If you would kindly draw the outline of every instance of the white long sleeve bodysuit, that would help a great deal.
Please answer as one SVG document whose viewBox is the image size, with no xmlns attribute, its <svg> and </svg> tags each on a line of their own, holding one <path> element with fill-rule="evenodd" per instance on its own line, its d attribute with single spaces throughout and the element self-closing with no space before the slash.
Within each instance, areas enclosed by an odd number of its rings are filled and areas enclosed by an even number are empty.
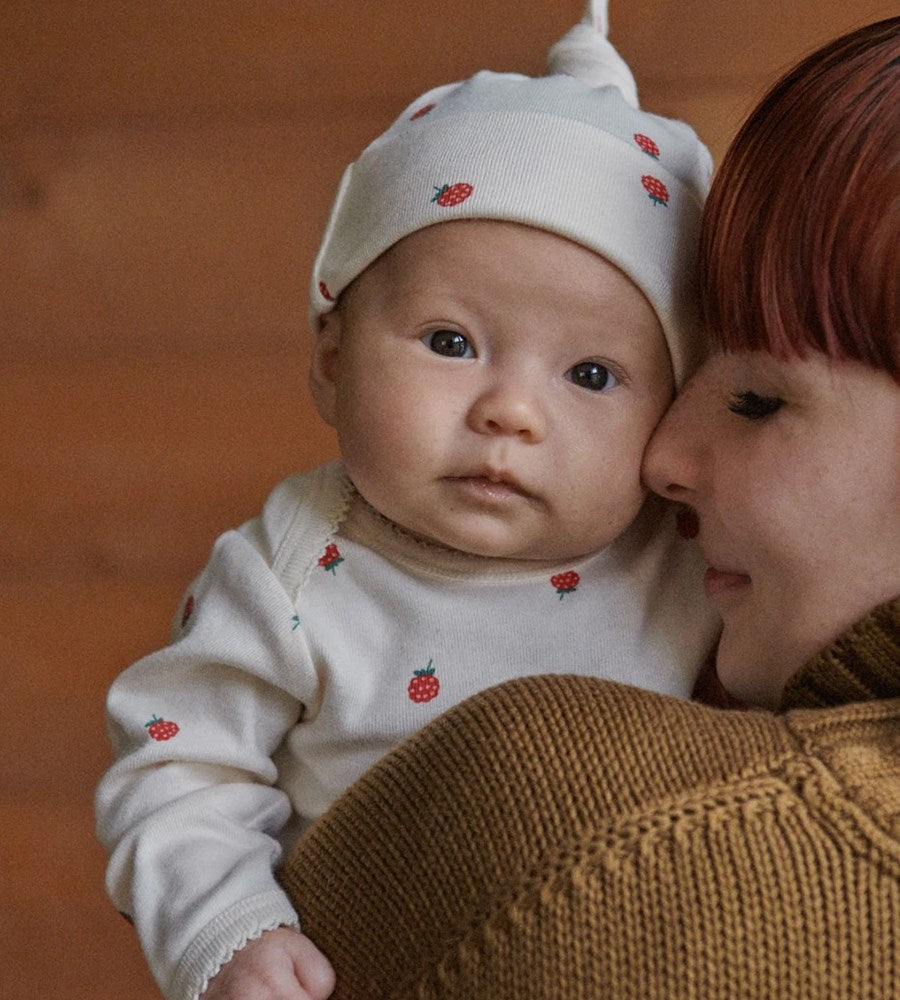
<svg viewBox="0 0 900 1000">
<path fill-rule="evenodd" d="M 673 522 L 652 498 L 627 533 L 601 552 L 562 566 L 476 558 L 410 538 L 364 505 L 338 462 L 287 479 L 272 492 L 260 517 L 222 536 L 182 606 L 170 645 L 132 665 L 113 684 L 108 699 L 109 727 L 116 760 L 97 789 L 98 835 L 111 851 L 107 882 L 114 904 L 133 919 L 155 977 L 168 1000 L 193 1000 L 232 953 L 265 930 L 299 921 L 273 874 L 283 847 L 386 751 L 450 706 L 495 683 L 532 673 L 576 673 L 608 678 L 686 697 L 718 627 L 701 593 L 699 555 L 673 533 Z"/>
</svg>

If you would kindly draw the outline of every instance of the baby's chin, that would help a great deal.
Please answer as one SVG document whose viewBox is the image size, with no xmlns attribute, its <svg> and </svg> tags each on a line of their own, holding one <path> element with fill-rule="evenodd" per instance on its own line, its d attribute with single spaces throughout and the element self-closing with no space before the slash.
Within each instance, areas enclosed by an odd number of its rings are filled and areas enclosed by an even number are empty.
<svg viewBox="0 0 900 1000">
<path fill-rule="evenodd" d="M 440 518 L 429 517 L 427 512 L 419 516 L 402 504 L 392 506 L 390 502 L 376 503 L 356 487 L 357 491 L 368 506 L 396 530 L 417 542 L 453 553 L 479 558 L 556 566 L 585 558 L 602 550 L 629 527 L 630 523 L 603 524 L 603 531 L 574 532 L 566 535 L 565 528 L 554 521 L 540 528 L 535 523 L 535 511 L 512 513 L 499 505 L 494 509 L 463 511 Z M 539 506 L 540 501 L 531 501 L 531 507 Z"/>
<path fill-rule="evenodd" d="M 587 545 L 574 545 L 567 547 L 548 545 L 543 540 L 528 544 L 523 544 L 521 537 L 509 537 L 508 533 L 472 533 L 464 531 L 419 531 L 404 529 L 410 536 L 448 551 L 478 558 L 539 565 L 557 566 L 583 559 L 606 547 L 608 539 L 593 540 Z"/>
</svg>

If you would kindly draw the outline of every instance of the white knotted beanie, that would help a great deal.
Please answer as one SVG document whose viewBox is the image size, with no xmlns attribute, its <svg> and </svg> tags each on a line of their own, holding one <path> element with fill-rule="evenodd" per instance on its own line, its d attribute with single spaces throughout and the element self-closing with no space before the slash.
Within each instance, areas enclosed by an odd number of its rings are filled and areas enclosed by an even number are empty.
<svg viewBox="0 0 900 1000">
<path fill-rule="evenodd" d="M 484 71 L 463 82 L 440 86 L 419 97 L 344 173 L 312 274 L 310 316 L 314 330 L 348 284 L 397 241 L 416 231 L 441 222 L 460 219 L 494 219 L 521 223 L 565 237 L 601 254 L 620 269 L 643 291 L 659 318 L 669 348 L 676 385 L 682 385 L 699 355 L 695 283 L 699 222 L 712 168 L 709 152 L 687 124 L 641 111 L 632 73 L 607 39 L 606 0 L 591 0 L 584 19 L 551 48 L 549 55 L 550 76 L 538 78 Z"/>
</svg>

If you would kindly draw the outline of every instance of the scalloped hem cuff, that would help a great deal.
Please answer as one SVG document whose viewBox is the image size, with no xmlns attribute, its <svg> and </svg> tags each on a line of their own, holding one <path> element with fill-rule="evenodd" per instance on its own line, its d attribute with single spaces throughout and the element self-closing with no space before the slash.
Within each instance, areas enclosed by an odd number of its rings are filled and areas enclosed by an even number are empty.
<svg viewBox="0 0 900 1000">
<path fill-rule="evenodd" d="M 241 948 L 267 931 L 285 925 L 299 930 L 298 916 L 282 892 L 273 889 L 242 900 L 211 921 L 195 939 L 180 960 L 173 977 L 169 1000 L 198 1000 L 212 978 Z"/>
</svg>

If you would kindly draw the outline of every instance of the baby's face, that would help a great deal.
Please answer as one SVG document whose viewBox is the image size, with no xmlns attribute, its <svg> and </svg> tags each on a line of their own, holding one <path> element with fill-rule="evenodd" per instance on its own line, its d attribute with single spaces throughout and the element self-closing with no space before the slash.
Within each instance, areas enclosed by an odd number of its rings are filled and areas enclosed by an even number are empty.
<svg viewBox="0 0 900 1000">
<path fill-rule="evenodd" d="M 638 288 L 604 258 L 565 239 L 522 225 L 478 220 L 443 223 L 417 232 L 395 245 L 356 280 L 327 319 L 316 346 L 311 383 L 321 415 L 335 427 L 350 476 L 362 496 L 386 517 L 418 536 L 468 553 L 502 558 L 567 561 L 600 548 L 620 534 L 636 515 L 646 494 L 639 473 L 645 444 L 674 393 L 668 351 L 656 315 Z"/>
</svg>

